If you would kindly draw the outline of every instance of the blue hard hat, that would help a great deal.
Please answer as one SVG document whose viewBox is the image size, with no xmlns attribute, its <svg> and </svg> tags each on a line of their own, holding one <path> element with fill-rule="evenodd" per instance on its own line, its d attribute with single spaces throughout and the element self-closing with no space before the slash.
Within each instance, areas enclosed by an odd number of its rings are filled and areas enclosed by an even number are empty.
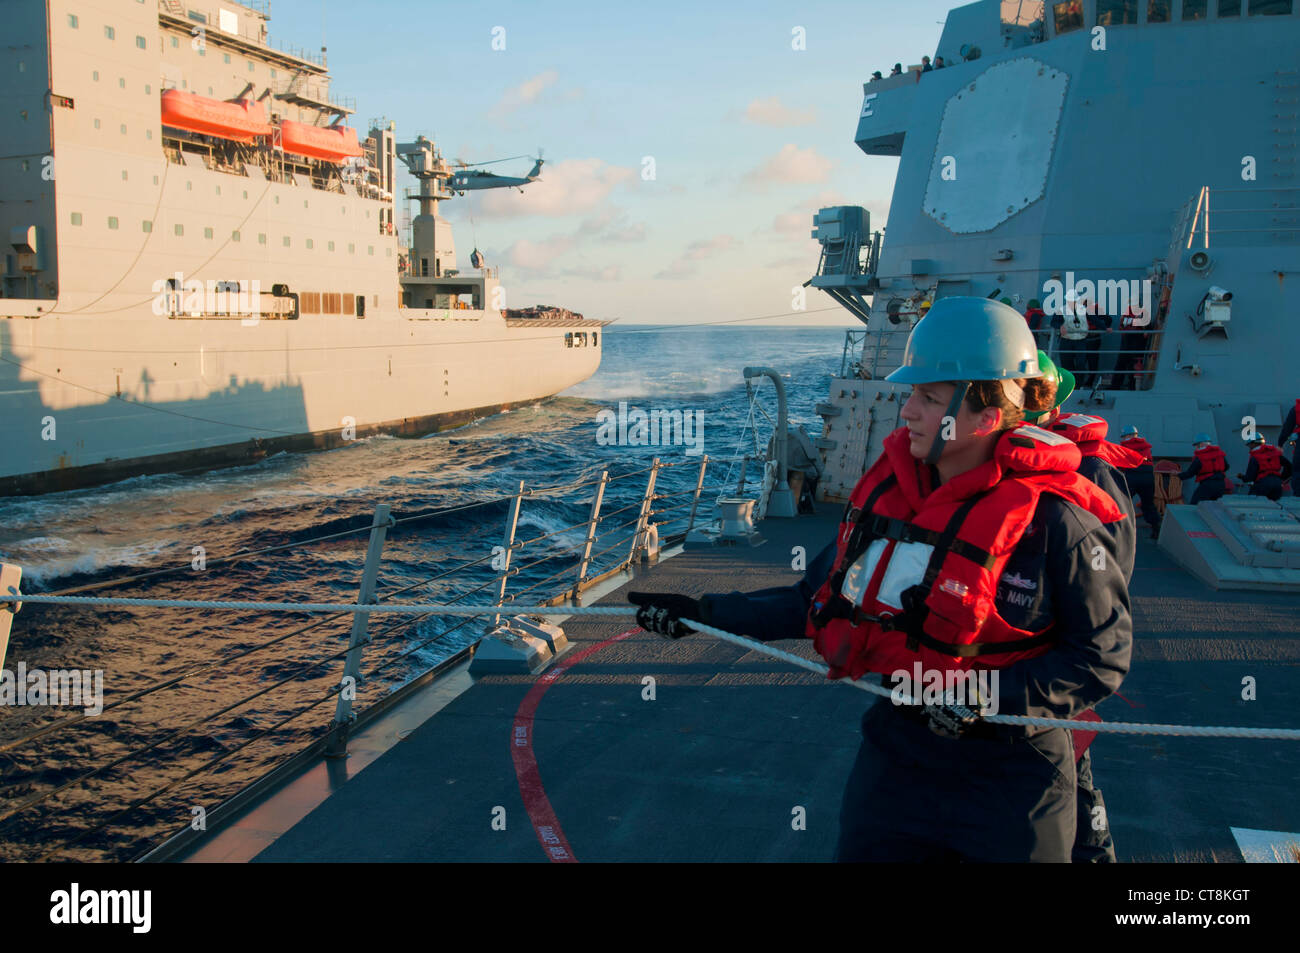
<svg viewBox="0 0 1300 953">
<path fill-rule="evenodd" d="M 953 296 L 939 299 L 916 325 L 909 336 L 901 366 L 887 376 L 886 380 L 906 384 L 1029 378 L 1042 377 L 1037 345 L 1022 315 L 1013 308 L 1000 302 L 978 297 Z"/>
<path fill-rule="evenodd" d="M 1244 438 L 1246 443 L 1258 443 L 1262 444 L 1266 442 L 1262 433 L 1256 432 L 1252 435 Z"/>
<path fill-rule="evenodd" d="M 1193 440 L 1193 444 L 1208 443 L 1213 443 L 1213 439 L 1209 433 L 1201 432 L 1196 434 Z"/>
<path fill-rule="evenodd" d="M 1122 429 L 1122 436 L 1133 436 L 1138 435 L 1139 431 L 1137 427 L 1133 425 L 1128 425 Z"/>
</svg>

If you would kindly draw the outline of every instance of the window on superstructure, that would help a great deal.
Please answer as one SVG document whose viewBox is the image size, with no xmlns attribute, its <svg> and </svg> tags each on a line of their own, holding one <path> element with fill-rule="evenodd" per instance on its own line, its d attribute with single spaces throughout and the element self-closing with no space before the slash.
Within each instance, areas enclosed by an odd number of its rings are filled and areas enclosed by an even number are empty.
<svg viewBox="0 0 1300 953">
<path fill-rule="evenodd" d="M 142 50 L 147 49 L 147 42 L 144 36 L 138 34 L 135 39 L 135 43 L 137 47 Z"/>
<path fill-rule="evenodd" d="M 92 72 L 92 80 L 98 82 L 99 80 L 99 72 L 96 70 Z"/>
<path fill-rule="evenodd" d="M 231 63 L 231 57 L 228 53 L 223 55 L 223 61 L 226 65 Z"/>
<path fill-rule="evenodd" d="M 1103 26 L 1137 24 L 1137 0 L 1097 0 L 1097 15 L 1096 24 Z"/>
<path fill-rule="evenodd" d="M 1055 3 L 1053 7 L 1054 24 L 1055 34 L 1060 35 L 1083 28 L 1083 20 L 1082 0 L 1067 0 L 1067 2 Z"/>
<path fill-rule="evenodd" d="M 282 243 L 284 247 L 291 247 L 291 240 L 289 236 L 283 236 Z"/>
<path fill-rule="evenodd" d="M 105 37 L 111 40 L 115 39 L 115 31 L 113 27 L 106 25 L 104 28 Z"/>
<path fill-rule="evenodd" d="M 1250 0 L 1249 7 L 1249 15 L 1253 16 L 1260 15 L 1288 15 L 1292 13 L 1292 0 Z"/>
<path fill-rule="evenodd" d="M 1217 16 L 1221 18 L 1238 17 L 1241 12 L 1241 0 L 1219 0 L 1217 10 Z"/>
<path fill-rule="evenodd" d="M 188 11 L 188 17 L 198 23 L 205 24 L 208 22 L 207 15 L 201 12 L 190 10 Z"/>
<path fill-rule="evenodd" d="M 258 243 L 263 245 L 267 244 L 267 235 L 264 233 L 259 233 L 258 238 Z"/>
<path fill-rule="evenodd" d="M 126 85 L 125 78 L 120 76 L 119 81 L 119 88 L 125 89 Z"/>
<path fill-rule="evenodd" d="M 95 118 L 93 121 L 93 128 L 97 130 L 101 128 L 101 124 L 99 119 Z"/>
<path fill-rule="evenodd" d="M 349 243 L 348 250 L 349 254 L 355 254 L 355 243 Z"/>
<path fill-rule="evenodd" d="M 127 128 L 125 124 L 120 124 L 120 133 L 124 135 L 127 134 Z"/>
<path fill-rule="evenodd" d="M 72 225 L 77 226 L 82 225 L 82 214 L 78 212 L 72 212 L 70 221 Z"/>
<path fill-rule="evenodd" d="M 335 251 L 335 242 L 332 240 L 330 240 L 327 245 L 328 251 L 333 252 Z"/>
<path fill-rule="evenodd" d="M 273 68 L 271 68 L 269 74 L 271 79 L 275 79 L 277 75 L 277 71 Z"/>
<path fill-rule="evenodd" d="M 192 181 L 187 181 L 186 183 L 186 187 L 187 191 L 192 191 L 193 185 L 192 186 Z"/>
<path fill-rule="evenodd" d="M 368 255 L 369 255 L 373 256 L 374 252 L 374 246 L 368 246 Z"/>
<path fill-rule="evenodd" d="M 313 239 L 309 238 L 305 240 L 306 249 L 310 250 L 314 249 L 314 243 Z"/>
<path fill-rule="evenodd" d="M 147 233 L 152 233 L 153 224 L 151 220 L 142 220 L 142 232 Z"/>
<path fill-rule="evenodd" d="M 184 228 L 183 224 L 178 223 L 174 225 L 174 234 L 177 236 L 184 236 Z"/>
<path fill-rule="evenodd" d="M 179 48 L 179 41 L 178 37 L 172 36 L 170 41 L 172 48 Z"/>
<path fill-rule="evenodd" d="M 107 219 L 107 227 L 112 230 L 117 230 L 119 227 L 119 221 L 117 217 L 109 216 Z"/>
<path fill-rule="evenodd" d="M 248 71 L 253 73 L 255 70 L 255 65 L 253 61 L 247 61 Z"/>
<path fill-rule="evenodd" d="M 204 238 L 211 240 L 214 236 L 214 232 L 213 228 L 209 227 L 204 227 Z"/>
<path fill-rule="evenodd" d="M 77 16 L 69 13 L 67 17 L 69 27 L 73 29 L 79 28 L 79 21 Z"/>
<path fill-rule="evenodd" d="M 151 95 L 151 85 L 146 83 L 145 88 L 146 95 Z"/>
<path fill-rule="evenodd" d="M 123 169 L 122 172 L 122 181 L 128 181 L 128 170 Z"/>
<path fill-rule="evenodd" d="M 571 332 L 565 334 L 564 338 L 566 347 L 571 348 L 574 346 L 573 334 Z"/>
<path fill-rule="evenodd" d="M 234 242 L 241 242 L 241 233 L 237 230 L 233 230 L 231 234 L 231 240 Z"/>
</svg>

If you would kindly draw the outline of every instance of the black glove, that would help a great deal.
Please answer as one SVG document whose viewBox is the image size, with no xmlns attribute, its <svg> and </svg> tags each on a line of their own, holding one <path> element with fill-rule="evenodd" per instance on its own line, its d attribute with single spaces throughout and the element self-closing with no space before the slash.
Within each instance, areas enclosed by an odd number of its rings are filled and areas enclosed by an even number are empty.
<svg viewBox="0 0 1300 953">
<path fill-rule="evenodd" d="M 943 703 L 925 705 L 924 710 L 928 718 L 930 729 L 935 733 L 946 737 L 959 738 L 982 718 L 988 707 L 987 699 L 968 699 L 958 702 L 953 692 L 947 692 Z"/>
<path fill-rule="evenodd" d="M 636 617 L 637 623 L 646 630 L 675 639 L 691 634 L 695 630 L 685 626 L 681 619 L 702 621 L 699 601 L 683 595 L 671 593 L 650 593 L 628 592 L 628 601 L 639 606 Z"/>
</svg>

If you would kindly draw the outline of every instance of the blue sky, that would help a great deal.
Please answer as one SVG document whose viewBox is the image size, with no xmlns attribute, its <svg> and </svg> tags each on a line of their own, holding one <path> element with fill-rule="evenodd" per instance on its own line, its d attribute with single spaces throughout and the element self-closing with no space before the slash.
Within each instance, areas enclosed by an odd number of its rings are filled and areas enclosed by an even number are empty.
<svg viewBox="0 0 1300 953">
<path fill-rule="evenodd" d="M 475 243 L 497 267 L 513 308 L 542 302 L 628 323 L 708 322 L 776 315 L 773 324 L 854 324 L 822 294 L 810 291 L 805 315 L 791 312 L 791 289 L 810 277 L 819 247 L 809 236 L 812 214 L 822 205 L 859 204 L 871 211 L 873 228 L 883 227 L 897 160 L 864 156 L 852 142 L 864 83 L 872 71 L 932 54 L 951 3 L 922 0 L 823 4 L 662 2 L 639 6 L 586 2 L 457 4 L 376 0 L 361 5 L 333 0 L 274 0 L 270 30 L 273 42 L 317 49 L 324 31 L 335 94 L 356 98 L 358 128 L 379 115 L 396 121 L 399 142 L 428 134 L 449 158 L 479 161 L 545 150 L 544 180 L 519 191 L 475 192 L 442 204 L 442 214 L 453 223 L 461 267 Z M 531 164 L 523 160 L 491 167 L 494 172 L 523 175 Z M 792 50 L 794 28 L 803 27 L 807 50 Z M 504 27 L 505 50 L 492 50 L 493 28 Z M 655 180 L 641 178 L 645 156 L 654 158 Z"/>
</svg>

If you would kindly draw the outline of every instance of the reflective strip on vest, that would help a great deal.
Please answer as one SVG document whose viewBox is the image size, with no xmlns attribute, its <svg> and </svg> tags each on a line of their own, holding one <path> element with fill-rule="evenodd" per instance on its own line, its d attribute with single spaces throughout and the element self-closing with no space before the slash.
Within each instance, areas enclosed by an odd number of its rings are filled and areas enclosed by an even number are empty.
<svg viewBox="0 0 1300 953">
<path fill-rule="evenodd" d="M 1089 330 L 1087 318 L 1083 315 L 1073 314 L 1064 316 L 1063 328 L 1060 329 L 1061 337 L 1067 340 L 1076 341 L 1084 340 L 1087 336 Z"/>
<path fill-rule="evenodd" d="M 904 542 L 896 544 L 890 557 L 878 590 L 873 596 L 876 600 L 898 610 L 902 609 L 901 592 L 922 582 L 934 546 L 922 543 Z M 840 592 L 853 606 L 863 606 L 867 600 L 870 582 L 890 541 L 886 539 L 877 539 L 870 544 L 867 551 L 848 569 Z"/>
</svg>

